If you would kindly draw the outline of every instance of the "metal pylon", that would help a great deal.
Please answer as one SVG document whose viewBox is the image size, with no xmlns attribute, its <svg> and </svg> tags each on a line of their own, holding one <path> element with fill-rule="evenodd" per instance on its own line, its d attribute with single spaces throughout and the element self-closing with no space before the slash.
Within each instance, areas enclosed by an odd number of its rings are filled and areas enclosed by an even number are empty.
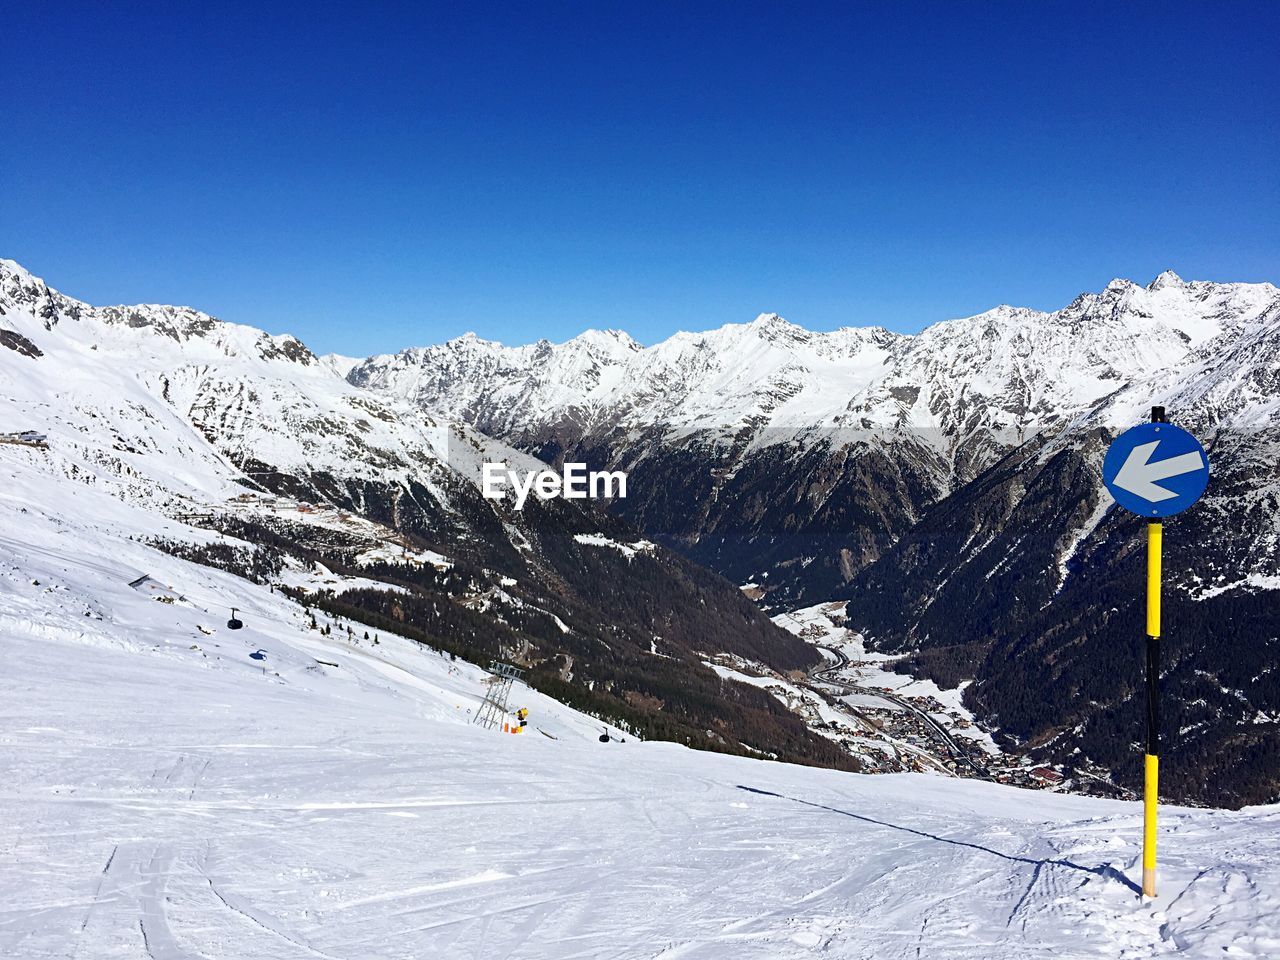
<svg viewBox="0 0 1280 960">
<path fill-rule="evenodd" d="M 487 729 L 492 729 L 498 726 L 506 715 L 508 710 L 508 699 L 513 682 L 521 677 L 524 671 L 510 664 L 499 661 L 491 661 L 488 669 L 492 676 L 484 682 L 489 683 L 489 688 L 473 722 Z"/>
</svg>

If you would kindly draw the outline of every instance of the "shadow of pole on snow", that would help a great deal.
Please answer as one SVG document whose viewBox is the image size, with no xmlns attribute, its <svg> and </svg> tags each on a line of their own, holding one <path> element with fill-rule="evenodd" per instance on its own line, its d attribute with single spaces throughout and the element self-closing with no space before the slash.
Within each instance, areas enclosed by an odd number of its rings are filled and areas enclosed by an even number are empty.
<svg viewBox="0 0 1280 960">
<path fill-rule="evenodd" d="M 830 806 L 762 789 L 737 784 L 737 789 L 760 795 L 778 798 L 862 821 L 874 825 L 907 833 L 940 843 L 967 848 L 1013 862 L 1030 865 L 1036 868 L 1036 875 L 1044 866 L 1059 866 L 1120 883 L 1136 894 L 1142 893 L 1140 887 L 1132 880 L 1109 864 L 1094 867 L 1090 867 L 1065 859 L 1037 859 L 1009 854 L 968 841 L 949 838 Z"/>
</svg>

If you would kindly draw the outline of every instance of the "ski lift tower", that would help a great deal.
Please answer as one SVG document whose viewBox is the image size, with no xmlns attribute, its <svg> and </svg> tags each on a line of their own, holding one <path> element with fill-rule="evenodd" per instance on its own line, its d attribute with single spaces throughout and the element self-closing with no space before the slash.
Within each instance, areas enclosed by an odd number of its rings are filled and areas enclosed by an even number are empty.
<svg viewBox="0 0 1280 960">
<path fill-rule="evenodd" d="M 510 664 L 495 660 L 490 663 L 488 670 L 492 676 L 485 681 L 489 685 L 489 689 L 473 722 L 487 729 L 493 729 L 500 724 L 508 709 L 508 699 L 513 682 L 521 678 L 523 670 Z"/>
</svg>

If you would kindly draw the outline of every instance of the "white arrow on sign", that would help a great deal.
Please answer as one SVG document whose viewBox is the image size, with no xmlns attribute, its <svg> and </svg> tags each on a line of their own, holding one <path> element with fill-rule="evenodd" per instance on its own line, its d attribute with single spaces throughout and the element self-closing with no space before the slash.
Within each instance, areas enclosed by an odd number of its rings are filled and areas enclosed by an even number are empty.
<svg viewBox="0 0 1280 960">
<path fill-rule="evenodd" d="M 1112 482 L 1114 486 L 1154 503 L 1174 498 L 1177 494 L 1159 485 L 1157 481 L 1204 469 L 1206 465 L 1201 452 L 1193 451 L 1152 463 L 1148 461 L 1161 441 L 1157 440 L 1136 446 L 1129 453 L 1124 463 Z"/>
</svg>

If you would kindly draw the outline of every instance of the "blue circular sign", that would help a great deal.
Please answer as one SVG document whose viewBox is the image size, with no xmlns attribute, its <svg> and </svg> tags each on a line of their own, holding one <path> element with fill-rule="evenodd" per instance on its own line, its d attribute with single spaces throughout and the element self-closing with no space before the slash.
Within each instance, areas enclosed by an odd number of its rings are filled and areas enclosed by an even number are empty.
<svg viewBox="0 0 1280 960">
<path fill-rule="evenodd" d="M 1209 477 L 1208 460 L 1200 443 L 1187 431 L 1168 423 L 1145 423 L 1130 429 L 1111 442 L 1103 463 L 1103 480 L 1116 502 L 1129 511 L 1148 518 L 1163 518 L 1182 512 L 1198 500 L 1206 488 Z"/>
</svg>

